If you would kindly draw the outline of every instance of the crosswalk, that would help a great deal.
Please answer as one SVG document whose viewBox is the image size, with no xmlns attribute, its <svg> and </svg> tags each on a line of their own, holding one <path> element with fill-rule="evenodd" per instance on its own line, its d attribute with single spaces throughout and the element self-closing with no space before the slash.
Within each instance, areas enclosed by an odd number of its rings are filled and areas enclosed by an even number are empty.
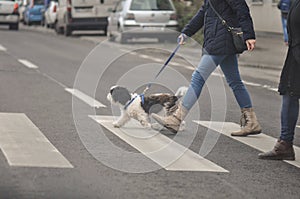
<svg viewBox="0 0 300 199">
<path fill-rule="evenodd" d="M 66 168 L 73 168 L 73 166 L 50 142 L 44 135 L 31 121 L 25 114 L 21 113 L 0 113 L 0 147 L 6 158 L 10 166 L 35 167 L 43 167 Z"/>
<path fill-rule="evenodd" d="M 230 136 L 231 132 L 236 131 L 240 129 L 240 127 L 238 124 L 230 122 L 222 122 L 202 121 L 193 121 L 196 123 L 210 129 L 217 131 L 222 134 L 233 139 L 249 146 L 260 151 L 265 152 L 269 151 L 273 148 L 275 144 L 277 139 L 267 135 L 263 134 L 256 135 L 254 136 L 240 137 L 236 137 Z M 299 168 L 300 168 L 300 148 L 294 145 L 294 149 L 296 154 L 296 161 L 284 161 L 286 162 Z"/>
<path fill-rule="evenodd" d="M 227 170 L 202 157 L 194 152 L 183 146 L 175 142 L 171 139 L 153 130 L 144 129 L 141 125 L 134 121 L 130 121 L 126 126 L 126 128 L 118 129 L 120 128 L 114 128 L 112 124 L 113 120 L 113 116 L 89 116 L 94 120 L 106 128 L 111 132 L 146 156 L 153 161 L 158 164 L 163 168 L 167 170 L 178 171 L 197 171 L 220 172 L 228 172 Z"/>
<path fill-rule="evenodd" d="M 213 162 L 201 156 L 188 148 L 177 143 L 168 137 L 155 131 L 145 129 L 138 123 L 134 121 L 127 124 L 125 129 L 114 128 L 112 124 L 113 120 L 113 116 L 94 115 L 89 117 L 135 149 L 161 167 L 168 171 L 188 171 L 215 172 L 226 173 L 231 171 L 227 168 L 222 168 L 217 162 Z M 70 161 L 65 158 L 24 113 L 0 113 L 0 148 L 10 166 L 21 167 L 35 167 L 70 168 L 74 168 Z M 228 122 L 194 121 L 192 122 L 218 132 L 225 136 L 229 137 L 235 141 L 239 142 L 263 152 L 268 151 L 273 148 L 276 138 L 263 134 L 245 137 L 234 137 L 230 136 L 230 132 L 240 129 L 239 124 Z M 284 161 L 300 169 L 300 147 L 294 146 L 296 157 L 296 161 Z"/>
</svg>

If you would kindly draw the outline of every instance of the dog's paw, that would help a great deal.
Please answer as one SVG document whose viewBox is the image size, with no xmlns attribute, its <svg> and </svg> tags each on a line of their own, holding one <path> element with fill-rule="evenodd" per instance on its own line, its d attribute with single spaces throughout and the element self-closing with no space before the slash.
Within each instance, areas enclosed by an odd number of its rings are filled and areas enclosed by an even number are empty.
<svg viewBox="0 0 300 199">
<path fill-rule="evenodd" d="M 185 131 L 186 127 L 186 123 L 187 122 L 183 121 L 181 123 L 178 131 Z"/>
<path fill-rule="evenodd" d="M 114 122 L 112 123 L 114 128 L 120 128 L 121 126 L 117 123 L 119 122 Z"/>
<path fill-rule="evenodd" d="M 151 124 L 149 123 L 145 124 L 144 126 L 147 130 L 151 130 L 152 128 Z"/>
<path fill-rule="evenodd" d="M 156 131 L 161 131 L 164 127 L 158 123 L 152 123 L 151 126 L 152 129 Z"/>
</svg>

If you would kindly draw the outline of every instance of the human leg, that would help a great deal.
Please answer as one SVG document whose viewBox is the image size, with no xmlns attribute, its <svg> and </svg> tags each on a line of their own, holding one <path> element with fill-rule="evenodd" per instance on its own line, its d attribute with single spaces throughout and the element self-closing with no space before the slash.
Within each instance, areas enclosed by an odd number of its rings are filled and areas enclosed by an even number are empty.
<svg viewBox="0 0 300 199">
<path fill-rule="evenodd" d="M 287 18 L 286 18 L 282 16 L 282 25 L 283 29 L 284 41 L 286 44 L 288 42 L 288 38 L 287 27 Z"/>
<path fill-rule="evenodd" d="M 242 114 L 241 121 L 241 130 L 236 132 L 232 132 L 231 136 L 244 136 L 257 134 L 261 133 L 261 127 L 257 120 L 255 112 L 253 111 L 251 99 L 249 94 L 246 88 L 241 79 L 240 74 L 238 68 L 237 56 L 235 55 L 228 55 L 221 63 L 220 65 L 223 72 L 226 78 L 226 80 L 228 84 L 231 88 L 233 92 L 237 102 L 239 105 L 241 109 Z"/>
<path fill-rule="evenodd" d="M 294 132 L 295 130 L 299 112 L 299 97 L 284 95 L 282 98 L 281 119 L 281 131 L 280 138 L 276 143 L 274 147 L 271 151 L 265 153 L 261 153 L 257 156 L 261 159 L 280 160 L 295 160 L 295 153 L 293 147 Z"/>
<path fill-rule="evenodd" d="M 200 96 L 202 89 L 206 81 L 210 75 L 216 68 L 221 60 L 222 60 L 224 56 L 203 55 L 197 68 L 193 73 L 192 76 L 191 82 L 190 84 L 187 92 L 183 99 L 182 104 L 187 110 L 190 110 Z"/>
<path fill-rule="evenodd" d="M 291 96 L 287 95 L 283 95 L 282 98 L 281 120 L 281 132 L 280 139 L 290 143 L 292 143 L 294 138 L 294 134 L 299 113 L 299 97 Z"/>
<path fill-rule="evenodd" d="M 252 104 L 250 96 L 244 84 L 241 79 L 238 67 L 237 55 L 229 55 L 221 62 L 220 66 L 225 76 L 226 80 L 228 84 L 231 88 L 238 103 L 241 109 L 244 108 L 252 108 Z"/>
</svg>

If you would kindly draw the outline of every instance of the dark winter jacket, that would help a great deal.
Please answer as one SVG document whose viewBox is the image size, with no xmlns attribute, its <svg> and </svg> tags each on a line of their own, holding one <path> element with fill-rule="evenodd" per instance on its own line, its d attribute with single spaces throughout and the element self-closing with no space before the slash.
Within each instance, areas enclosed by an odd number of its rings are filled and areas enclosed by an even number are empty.
<svg viewBox="0 0 300 199">
<path fill-rule="evenodd" d="M 300 96 L 300 0 L 295 0 L 291 8 L 288 16 L 288 20 L 287 24 L 289 40 L 289 48 L 286 60 L 282 71 L 281 76 L 279 87 L 279 90 L 280 94 L 288 94 L 292 96 Z"/>
<path fill-rule="evenodd" d="M 221 21 L 214 12 L 209 5 L 208 0 L 204 0 L 204 4 L 197 13 L 192 19 L 185 27 L 182 32 L 188 36 L 192 36 L 194 34 L 200 29 L 204 26 L 204 42 L 203 46 L 204 50 L 209 54 L 213 55 L 217 55 L 236 54 L 237 53 L 233 43 L 231 34 L 224 25 L 222 25 Z M 244 34 L 244 40 L 255 39 L 255 32 L 254 32 L 252 19 L 250 15 L 249 9 L 245 1 L 246 0 L 210 0 L 214 7 L 219 13 L 227 22 L 229 26 L 236 27 L 241 27 Z"/>
</svg>

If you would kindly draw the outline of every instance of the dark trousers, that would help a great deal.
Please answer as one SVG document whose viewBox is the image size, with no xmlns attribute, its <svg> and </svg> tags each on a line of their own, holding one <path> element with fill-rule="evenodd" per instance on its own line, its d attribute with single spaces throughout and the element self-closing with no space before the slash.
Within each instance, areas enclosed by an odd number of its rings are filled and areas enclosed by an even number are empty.
<svg viewBox="0 0 300 199">
<path fill-rule="evenodd" d="M 297 122 L 299 113 L 299 99 L 300 97 L 287 95 L 283 95 L 282 100 L 281 119 L 281 132 L 280 139 L 290 143 L 292 143 L 294 139 L 294 135 Z"/>
</svg>

